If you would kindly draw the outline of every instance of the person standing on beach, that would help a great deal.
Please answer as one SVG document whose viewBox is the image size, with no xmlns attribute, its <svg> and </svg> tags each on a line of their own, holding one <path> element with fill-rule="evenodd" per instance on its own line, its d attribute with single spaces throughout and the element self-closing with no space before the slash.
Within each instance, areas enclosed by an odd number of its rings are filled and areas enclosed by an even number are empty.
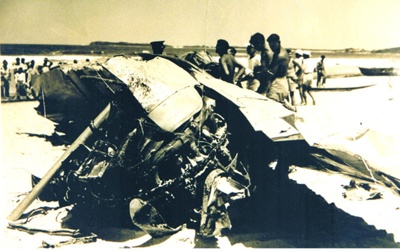
<svg viewBox="0 0 400 251">
<path fill-rule="evenodd" d="M 25 58 L 21 58 L 20 63 L 20 67 L 22 67 L 24 72 L 26 72 L 28 68 L 29 65 L 30 64 L 25 61 Z"/>
<path fill-rule="evenodd" d="M 85 61 L 84 66 L 87 67 L 91 66 L 91 63 L 89 58 L 88 57 Z"/>
<path fill-rule="evenodd" d="M 272 56 L 272 52 L 271 52 L 267 49 L 266 42 L 264 35 L 260 33 L 255 33 L 250 37 L 250 41 L 249 42 L 255 49 L 257 51 L 260 53 L 260 65 L 255 67 L 253 71 L 254 73 L 255 78 L 259 79 L 260 85 L 257 91 L 257 92 L 265 96 L 266 96 L 268 90 L 267 89 L 269 85 L 269 79 L 267 74 L 267 70 L 271 61 Z"/>
<path fill-rule="evenodd" d="M 217 42 L 216 47 L 216 52 L 220 57 L 219 61 L 220 73 L 220 78 L 225 81 L 231 83 L 236 83 L 238 79 L 240 79 L 242 75 L 243 75 L 245 70 L 244 66 L 243 66 L 237 62 L 234 56 L 228 53 L 229 45 L 227 41 L 223 39 L 219 39 Z M 236 74 L 236 70 L 237 68 L 237 72 Z"/>
<path fill-rule="evenodd" d="M 32 80 L 34 77 L 35 76 L 39 74 L 37 68 L 35 66 L 35 60 L 31 60 L 29 64 L 28 63 L 28 68 L 26 72 L 28 77 L 27 78 L 27 82 L 26 82 L 29 87 L 33 86 L 32 85 Z"/>
<path fill-rule="evenodd" d="M 297 110 L 289 104 L 289 91 L 287 79 L 287 72 L 289 61 L 289 56 L 285 48 L 282 47 L 279 35 L 275 34 L 271 34 L 267 40 L 269 46 L 273 52 L 272 60 L 269 67 L 267 71 L 268 77 L 270 81 L 270 85 L 268 88 L 267 97 L 282 103 L 285 107 L 293 111 Z"/>
<path fill-rule="evenodd" d="M 312 63 L 309 59 L 311 56 L 311 52 L 307 51 L 303 51 L 303 55 L 304 59 L 303 63 L 304 77 L 304 81 L 302 86 L 303 88 L 303 93 L 304 105 L 307 105 L 307 94 L 311 97 L 313 101 L 313 105 L 317 104 L 316 103 L 311 91 L 311 84 L 312 86 L 314 68 L 315 68 L 312 64 Z"/>
<path fill-rule="evenodd" d="M 248 45 L 246 49 L 248 55 L 249 55 L 247 60 L 248 62 L 247 70 L 250 71 L 247 75 L 247 80 L 243 81 L 244 85 L 243 88 L 255 91 L 255 92 L 258 90 L 260 83 L 258 79 L 254 77 L 254 69 L 261 66 L 261 60 L 260 56 L 256 51 L 253 45 Z"/>
<path fill-rule="evenodd" d="M 228 50 L 228 53 L 234 57 L 236 59 L 237 50 L 234 47 L 230 46 Z M 240 82 L 240 78 L 237 78 L 237 82 L 235 82 L 236 85 L 241 86 Z M 235 76 L 237 73 L 238 68 L 235 68 Z"/>
<path fill-rule="evenodd" d="M 26 84 L 28 80 L 28 76 L 27 72 L 28 68 L 28 64 L 25 60 L 25 58 L 21 58 L 21 66 L 23 69 L 23 71 L 25 75 L 25 82 Z"/>
<path fill-rule="evenodd" d="M 229 47 L 228 52 L 230 54 L 234 56 L 236 56 L 237 50 L 233 47 Z"/>
<path fill-rule="evenodd" d="M 9 98 L 10 96 L 9 92 L 10 88 L 11 74 L 10 68 L 8 68 L 8 62 L 5 60 L 3 60 L 3 64 L 1 68 L 1 97 L 4 98 Z"/>
<path fill-rule="evenodd" d="M 292 55 L 291 50 L 289 49 L 287 49 L 288 57 L 289 55 L 289 60 L 287 72 L 287 76 L 286 76 L 288 83 L 290 98 L 291 105 L 294 106 L 296 105 L 295 98 L 294 94 L 298 86 L 298 77 L 296 73 L 296 70 L 303 67 L 299 64 L 299 62 L 293 59 L 291 55 Z"/>
<path fill-rule="evenodd" d="M 321 59 L 320 60 L 317 64 L 316 68 L 317 74 L 317 87 L 320 87 L 325 85 L 326 81 L 326 74 L 325 67 L 324 63 L 325 55 L 321 55 Z"/>
<path fill-rule="evenodd" d="M 78 70 L 79 67 L 80 69 L 80 65 L 78 64 L 78 60 L 74 59 L 76 60 L 73 60 L 73 63 L 71 68 L 74 70 Z"/>
<path fill-rule="evenodd" d="M 21 62 L 19 57 L 16 57 L 15 60 L 15 62 L 13 62 L 11 68 L 10 66 L 11 77 L 11 81 L 10 85 L 11 84 L 16 87 L 18 83 L 17 82 L 16 76 L 20 67 L 21 67 Z"/>
<path fill-rule="evenodd" d="M 20 100 L 22 96 L 25 96 L 27 100 L 28 98 L 29 100 L 27 89 L 28 89 L 25 81 L 26 81 L 25 73 L 22 67 L 19 67 L 15 75 L 16 85 L 16 91 L 15 95 L 14 100 Z"/>
<path fill-rule="evenodd" d="M 19 57 L 17 57 L 16 59 L 15 57 L 15 62 L 12 63 L 12 66 L 11 70 L 14 75 L 18 72 L 18 70 L 21 66 L 21 62 Z M 16 81 L 14 78 L 14 82 L 16 83 Z"/>
<path fill-rule="evenodd" d="M 295 55 L 294 62 L 296 62 L 295 67 L 295 71 L 297 78 L 297 82 L 299 91 L 299 95 L 301 100 L 301 104 L 304 104 L 303 91 L 302 84 L 303 86 L 304 77 L 304 73 L 303 66 L 304 68 L 303 61 L 303 51 L 299 49 L 297 51 L 296 49 Z"/>
<path fill-rule="evenodd" d="M 41 70 L 44 74 L 44 72 L 48 72 L 51 68 L 53 64 L 53 62 L 51 62 L 48 58 L 44 58 L 43 64 L 41 68 Z"/>
</svg>

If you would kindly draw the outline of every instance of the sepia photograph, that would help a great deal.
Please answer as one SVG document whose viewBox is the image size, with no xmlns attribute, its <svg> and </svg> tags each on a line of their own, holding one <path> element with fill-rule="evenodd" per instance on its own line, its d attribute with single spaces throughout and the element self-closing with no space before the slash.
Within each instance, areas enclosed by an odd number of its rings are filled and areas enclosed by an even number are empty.
<svg viewBox="0 0 400 251">
<path fill-rule="evenodd" d="M 397 117 L 400 113 L 400 35 L 398 31 L 400 0 L 125 0 L 2 0 L 0 10 L 1 116 L 0 221 L 2 250 L 58 249 L 62 250 L 175 249 L 400 248 L 400 136 Z"/>
</svg>

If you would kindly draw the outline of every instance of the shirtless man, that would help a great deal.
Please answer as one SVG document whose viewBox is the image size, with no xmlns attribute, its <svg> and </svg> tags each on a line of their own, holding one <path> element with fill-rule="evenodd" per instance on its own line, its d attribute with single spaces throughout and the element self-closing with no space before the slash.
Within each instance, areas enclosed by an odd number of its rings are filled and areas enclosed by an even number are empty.
<svg viewBox="0 0 400 251">
<path fill-rule="evenodd" d="M 288 99 L 289 93 L 288 86 L 286 78 L 288 65 L 289 61 L 289 57 L 287 51 L 281 45 L 279 36 L 276 34 L 271 34 L 267 40 L 270 47 L 273 52 L 272 60 L 268 69 L 268 76 L 270 80 L 270 84 L 268 90 L 267 97 L 282 102 Z"/>
<path fill-rule="evenodd" d="M 51 68 L 53 64 L 54 63 L 47 58 L 44 58 L 43 64 L 41 68 L 42 68 L 42 72 L 46 72 L 50 71 Z"/>
<path fill-rule="evenodd" d="M 9 95 L 11 76 L 11 71 L 9 67 L 8 66 L 8 62 L 5 60 L 3 60 L 3 63 L 1 69 L 0 68 L 1 74 L 1 97 L 4 98 L 10 98 L 10 93 Z"/>
<path fill-rule="evenodd" d="M 230 54 L 234 56 L 236 56 L 237 50 L 233 47 L 229 47 L 228 52 Z"/>
<path fill-rule="evenodd" d="M 234 56 L 228 53 L 229 45 L 229 44 L 226 40 L 220 39 L 217 41 L 216 48 L 216 52 L 220 57 L 219 61 L 220 71 L 220 78 L 225 81 L 231 83 L 236 83 L 238 79 L 240 79 L 242 75 L 243 75 L 245 71 L 245 67 L 241 65 L 241 64 L 237 62 Z M 235 75 L 236 69 L 238 69 L 237 73 Z"/>
<path fill-rule="evenodd" d="M 301 100 L 301 104 L 304 104 L 303 91 L 302 87 L 304 75 L 303 67 L 303 51 L 299 49 L 297 51 L 296 49 L 294 61 L 298 64 L 295 65 L 295 70 L 297 78 L 297 82 L 299 91 L 299 95 Z"/>
<path fill-rule="evenodd" d="M 256 33 L 251 36 L 249 43 L 256 49 L 254 50 L 256 50 L 260 52 L 261 62 L 260 66 L 255 67 L 254 70 L 254 76 L 259 80 L 260 84 L 259 88 L 258 88 L 257 92 L 265 96 L 267 92 L 267 88 L 269 84 L 269 80 L 266 72 L 269 66 L 272 57 L 272 53 L 267 49 L 264 35 L 260 33 Z"/>
<path fill-rule="evenodd" d="M 325 67 L 324 63 L 325 55 L 321 55 L 321 59 L 320 60 L 317 64 L 316 71 L 317 69 L 317 87 L 320 87 L 325 85 L 326 81 L 326 74 Z"/>
</svg>

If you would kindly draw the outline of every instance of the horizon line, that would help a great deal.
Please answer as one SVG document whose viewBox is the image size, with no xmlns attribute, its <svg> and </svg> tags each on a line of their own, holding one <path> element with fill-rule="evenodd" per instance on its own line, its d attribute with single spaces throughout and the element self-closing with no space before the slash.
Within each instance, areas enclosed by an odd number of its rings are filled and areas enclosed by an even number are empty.
<svg viewBox="0 0 400 251">
<path fill-rule="evenodd" d="M 87 44 L 70 44 L 48 43 L 11 43 L 7 42 L 7 43 L 0 42 L 0 46 L 3 45 L 24 45 L 47 46 L 96 46 L 95 42 L 100 44 L 97 45 L 103 45 L 105 46 L 110 45 L 133 46 L 150 46 L 150 43 L 132 42 L 121 42 L 123 41 L 118 42 L 102 41 L 94 41 Z M 370 50 L 362 48 L 349 47 L 349 48 L 332 49 L 332 48 L 328 49 L 318 48 L 301 48 L 303 49 L 317 51 L 341 51 L 350 50 L 364 52 L 376 51 L 387 50 L 400 49 L 400 47 L 395 47 L 380 49 L 376 49 Z M 211 48 L 215 48 L 215 46 L 203 45 L 178 45 L 180 46 L 165 44 L 168 47 L 177 48 L 198 47 Z M 240 45 L 232 45 L 232 47 L 239 48 L 246 48 L 246 46 Z M 293 49 L 296 47 L 285 47 L 289 49 Z"/>
</svg>

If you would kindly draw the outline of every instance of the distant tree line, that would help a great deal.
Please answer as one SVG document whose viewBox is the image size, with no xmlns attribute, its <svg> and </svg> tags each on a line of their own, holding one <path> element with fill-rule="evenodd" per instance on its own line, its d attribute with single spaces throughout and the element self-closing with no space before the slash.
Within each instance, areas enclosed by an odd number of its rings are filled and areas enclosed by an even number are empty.
<svg viewBox="0 0 400 251">
<path fill-rule="evenodd" d="M 90 42 L 89 46 L 147 46 L 150 44 L 148 43 L 137 43 L 119 42 L 114 42 L 100 41 Z"/>
<path fill-rule="evenodd" d="M 94 42 L 87 45 L 73 45 L 39 44 L 0 44 L 0 54 L 3 55 L 66 55 L 70 54 L 95 55 L 109 55 L 122 54 L 139 53 L 145 50 L 151 51 L 151 48 L 149 44 L 140 44 L 118 43 L 98 42 Z"/>
<path fill-rule="evenodd" d="M 378 50 L 374 50 L 371 52 L 378 53 L 400 53 L 400 47 L 396 47 L 394 48 L 384 49 Z"/>
<path fill-rule="evenodd" d="M 0 55 L 66 55 L 70 54 L 95 55 L 104 55 L 106 56 L 120 54 L 129 54 L 140 53 L 146 51 L 151 52 L 152 50 L 149 43 L 138 43 L 118 42 L 96 41 L 91 43 L 88 45 L 73 45 L 51 44 L 14 44 L 8 43 L 0 44 Z M 178 55 L 190 51 L 195 51 L 206 50 L 213 55 L 215 54 L 215 50 L 214 46 L 194 45 L 189 45 L 178 48 L 168 45 L 166 45 L 165 53 Z M 349 48 L 340 50 L 332 50 L 332 52 L 359 53 L 400 53 L 400 47 L 393 48 L 369 51 L 362 49 Z M 245 54 L 245 47 L 237 46 L 236 48 L 240 54 Z"/>
</svg>

